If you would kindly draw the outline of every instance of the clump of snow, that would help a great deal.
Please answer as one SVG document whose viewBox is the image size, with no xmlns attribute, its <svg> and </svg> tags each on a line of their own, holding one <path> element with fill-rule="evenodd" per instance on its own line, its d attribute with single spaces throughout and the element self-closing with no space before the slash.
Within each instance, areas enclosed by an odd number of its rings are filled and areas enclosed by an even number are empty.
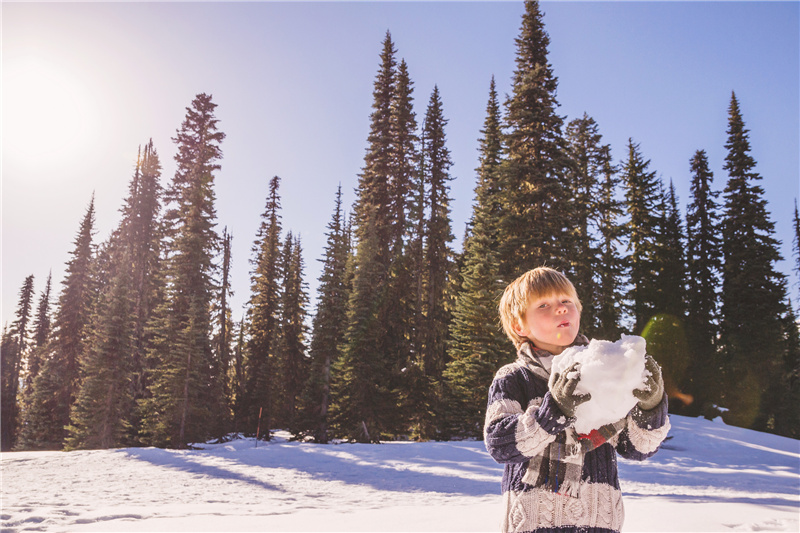
<svg viewBox="0 0 800 533">
<path fill-rule="evenodd" d="M 648 373 L 645 368 L 646 341 L 643 337 L 623 335 L 619 341 L 591 340 L 587 346 L 577 346 L 568 348 L 554 358 L 551 373 L 561 373 L 567 370 L 575 363 L 579 363 L 578 369 L 580 380 L 576 390 L 578 394 L 591 394 L 591 399 L 578 406 L 575 413 L 576 421 L 574 426 L 576 431 L 584 434 L 624 418 L 637 403 L 638 399 L 633 394 L 634 389 L 643 389 Z"/>
</svg>

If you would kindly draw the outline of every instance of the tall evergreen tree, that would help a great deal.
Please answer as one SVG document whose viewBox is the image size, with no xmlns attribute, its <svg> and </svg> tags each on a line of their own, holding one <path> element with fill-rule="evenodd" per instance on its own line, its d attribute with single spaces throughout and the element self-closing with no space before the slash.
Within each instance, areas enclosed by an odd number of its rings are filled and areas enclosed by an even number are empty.
<svg viewBox="0 0 800 533">
<path fill-rule="evenodd" d="M 18 397 L 20 379 L 28 346 L 29 334 L 29 326 L 32 304 L 34 275 L 29 275 L 25 280 L 20 290 L 15 322 L 11 334 L 12 340 L 3 342 L 3 353 L 0 359 L 0 371 L 2 390 L 2 402 L 0 406 L 1 431 L 0 450 L 5 451 L 10 451 L 16 442 L 17 438 L 19 406 Z"/>
<path fill-rule="evenodd" d="M 10 451 L 17 435 L 17 428 L 15 419 L 17 415 L 17 398 L 14 388 L 16 383 L 14 373 L 19 371 L 18 340 L 6 322 L 0 340 L 0 350 L 2 354 L 0 361 L 0 400 L 2 404 L 0 408 L 0 434 L 0 451 Z"/>
<path fill-rule="evenodd" d="M 721 249 L 719 207 L 717 200 L 719 193 L 711 189 L 713 174 L 709 168 L 707 156 L 704 150 L 698 150 L 690 161 L 691 178 L 691 198 L 687 207 L 687 314 L 686 323 L 688 344 L 693 355 L 689 364 L 687 390 L 694 398 L 695 413 L 699 414 L 710 408 L 710 404 L 719 400 L 714 397 L 720 381 L 714 377 L 714 370 L 717 365 L 716 350 L 719 322 L 719 289 L 721 266 Z"/>
<path fill-rule="evenodd" d="M 786 297 L 785 277 L 774 268 L 781 259 L 774 233 L 774 223 L 769 219 L 763 188 L 757 183 L 763 178 L 754 170 L 756 163 L 750 154 L 749 132 L 745 127 L 736 97 L 732 94 L 729 110 L 727 149 L 724 168 L 729 176 L 724 193 L 725 200 L 722 226 L 723 246 L 720 341 L 727 380 L 723 405 L 730 409 L 725 418 L 732 423 L 758 429 L 770 429 L 774 424 L 775 411 L 778 407 L 772 393 L 781 387 L 780 373 L 787 348 L 781 325 L 781 317 Z"/>
<path fill-rule="evenodd" d="M 396 51 L 388 31 L 381 55 L 381 64 L 374 84 L 371 123 L 364 168 L 359 178 L 358 195 L 354 208 L 356 249 L 354 260 L 354 278 L 348 317 L 349 324 L 343 353 L 336 363 L 337 368 L 334 388 L 336 401 L 331 405 L 338 433 L 343 436 L 363 441 L 378 440 L 382 434 L 391 434 L 402 425 L 402 415 L 397 408 L 397 388 L 402 354 L 397 349 L 399 339 L 392 315 L 390 271 L 392 267 L 393 224 L 391 220 L 393 195 L 400 194 L 391 184 L 397 183 L 393 176 L 396 165 L 395 109 L 399 109 L 396 97 L 397 82 Z"/>
<path fill-rule="evenodd" d="M 597 287 L 595 308 L 597 315 L 594 334 L 599 338 L 612 340 L 619 338 L 622 331 L 621 323 L 622 315 L 621 303 L 624 299 L 623 285 L 626 268 L 625 260 L 620 251 L 625 229 L 622 219 L 623 211 L 623 202 L 616 196 L 621 180 L 612 161 L 609 146 L 603 146 L 601 157 L 603 162 L 596 206 L 597 211 L 598 257 L 600 269 L 596 279 Z"/>
<path fill-rule="evenodd" d="M 430 213 L 425 232 L 425 262 L 428 268 L 427 281 L 427 337 L 423 359 L 426 376 L 439 381 L 446 361 L 445 354 L 446 334 L 450 318 L 446 303 L 445 292 L 452 265 L 452 252 L 450 245 L 454 238 L 451 229 L 449 183 L 452 179 L 449 172 L 452 162 L 449 150 L 446 146 L 445 128 L 448 121 L 444 118 L 442 102 L 437 85 L 435 86 L 431 96 L 425 118 L 426 156 L 428 163 L 427 181 L 429 185 L 428 202 Z"/>
<path fill-rule="evenodd" d="M 597 123 L 585 113 L 582 118 L 572 120 L 567 126 L 566 139 L 571 165 L 567 175 L 566 186 L 570 200 L 571 229 L 567 241 L 570 250 L 566 253 L 570 263 L 571 279 L 581 299 L 583 307 L 581 326 L 583 333 L 592 338 L 597 334 L 599 322 L 598 288 L 599 282 L 598 278 L 606 267 L 601 261 L 601 240 L 593 233 L 600 228 L 607 207 L 601 194 L 601 181 L 605 169 L 610 163 L 610 150 L 608 146 L 601 144 L 602 139 Z"/>
<path fill-rule="evenodd" d="M 451 229 L 449 183 L 452 179 L 449 172 L 452 161 L 446 143 L 445 128 L 448 120 L 444 118 L 443 107 L 438 86 L 434 86 L 427 109 L 424 124 L 424 136 L 426 141 L 424 147 L 426 165 L 423 177 L 426 184 L 429 215 L 424 225 L 424 263 L 426 267 L 424 274 L 425 299 L 423 320 L 418 322 L 423 332 L 423 344 L 413 367 L 419 369 L 416 387 L 411 388 L 411 397 L 416 408 L 412 410 L 413 434 L 423 439 L 432 438 L 435 434 L 434 410 L 437 403 L 437 392 L 433 385 L 440 382 L 446 362 L 446 344 L 451 311 L 446 303 L 446 289 L 452 269 L 452 252 L 448 244 L 454 239 Z"/>
<path fill-rule="evenodd" d="M 276 353 L 278 372 L 276 372 L 275 390 L 279 395 L 277 414 L 280 427 L 296 427 L 298 419 L 298 402 L 302 394 L 303 387 L 308 378 L 309 362 L 306 355 L 307 343 L 307 328 L 305 324 L 308 300 L 306 285 L 303 279 L 303 270 L 302 249 L 299 236 L 294 238 L 290 231 L 286 237 L 283 253 L 283 275 L 281 297 L 281 318 Z"/>
<path fill-rule="evenodd" d="M 246 368 L 247 385 L 244 394 L 244 423 L 246 428 L 256 428 L 260 410 L 266 413 L 261 426 L 268 429 L 263 433 L 268 439 L 273 411 L 277 407 L 272 389 L 274 366 L 274 347 L 278 333 L 280 321 L 280 281 L 282 276 L 280 258 L 280 240 L 281 226 L 279 186 L 281 179 L 276 175 L 269 181 L 269 191 L 265 209 L 253 248 L 254 257 L 251 275 L 251 294 L 248 313 L 248 334 Z"/>
<path fill-rule="evenodd" d="M 629 254 L 628 259 L 630 267 L 630 287 L 627 297 L 631 304 L 634 323 L 634 332 L 641 333 L 647 323 L 658 311 L 656 307 L 658 299 L 658 267 L 656 253 L 656 238 L 659 223 L 658 208 L 661 202 L 660 183 L 657 179 L 655 171 L 648 171 L 650 160 L 645 161 L 641 155 L 639 145 L 629 139 L 627 160 L 622 164 L 621 174 L 625 189 L 626 205 L 629 217 L 626 227 Z"/>
<path fill-rule="evenodd" d="M 211 95 L 198 94 L 187 109 L 187 114 L 174 140 L 178 148 L 176 173 L 165 196 L 169 206 L 165 214 L 169 252 L 164 268 L 167 282 L 164 302 L 156 312 L 153 322 L 153 348 L 151 352 L 158 368 L 149 381 L 150 396 L 142 401 L 145 408 L 144 433 L 150 443 L 178 447 L 206 439 L 219 421 L 218 399 L 221 394 L 211 343 L 212 327 L 211 306 L 214 296 L 216 267 L 213 260 L 219 245 L 219 237 L 214 229 L 216 222 L 214 180 L 222 154 L 220 144 L 226 135 L 218 129 Z"/>
<path fill-rule="evenodd" d="M 20 435 L 21 447 L 28 449 L 58 449 L 67 435 L 65 428 L 69 425 L 70 411 L 80 388 L 79 359 L 85 348 L 85 340 L 92 311 L 92 303 L 94 299 L 94 282 L 92 278 L 92 264 L 94 252 L 92 241 L 95 218 L 94 201 L 93 196 L 81 223 L 67 267 L 54 321 L 54 336 L 41 369 L 32 384 L 33 392 L 26 410 L 24 424 Z"/>
<path fill-rule="evenodd" d="M 102 279 L 86 345 L 80 361 L 82 378 L 81 388 L 71 412 L 70 435 L 66 443 L 68 448 L 104 448 L 135 444 L 139 420 L 135 407 L 136 401 L 144 396 L 143 383 L 145 350 L 147 341 L 145 329 L 152 311 L 154 274 L 157 268 L 160 232 L 157 219 L 160 208 L 160 162 L 151 140 L 139 157 L 123 208 L 120 225 L 103 248 L 98 268 Z"/>
<path fill-rule="evenodd" d="M 454 304 L 447 363 L 444 373 L 448 411 L 444 423 L 440 423 L 440 430 L 447 434 L 477 437 L 481 435 L 486 406 L 485 395 L 497 369 L 512 358 L 514 351 L 499 326 L 497 307 L 504 287 L 500 280 L 497 238 L 501 201 L 499 168 L 502 158 L 501 116 L 495 82 L 492 77 L 479 153 L 478 180 L 468 236 L 465 240 L 461 273 L 462 282 Z"/>
<path fill-rule="evenodd" d="M 52 283 L 52 274 L 49 273 L 45 287 L 38 302 L 36 315 L 33 320 L 33 347 L 27 355 L 26 370 L 24 376 L 23 388 L 20 395 L 22 413 L 19 420 L 24 419 L 25 415 L 30 406 L 33 399 L 34 391 L 33 384 L 40 371 L 47 356 L 51 334 L 51 322 L 50 307 Z"/>
<path fill-rule="evenodd" d="M 242 420 L 244 415 L 244 403 L 246 398 L 245 393 L 247 385 L 245 371 L 245 340 L 244 335 L 246 327 L 244 316 L 242 319 L 235 324 L 236 340 L 233 350 L 232 362 L 230 370 L 231 390 L 231 408 L 233 412 L 233 419 L 232 424 L 234 432 L 240 432 L 243 428 Z"/>
<path fill-rule="evenodd" d="M 162 241 L 164 234 L 161 218 L 162 199 L 164 192 L 160 182 L 162 169 L 160 159 L 151 138 L 140 157 L 139 170 L 131 184 L 127 201 L 123 208 L 123 242 L 130 255 L 130 281 L 132 288 L 133 303 L 131 312 L 133 316 L 132 371 L 133 399 L 137 402 L 147 394 L 146 369 L 147 351 L 151 341 L 151 333 L 147 328 L 156 307 L 162 303 L 165 281 L 161 267 Z M 135 428 L 140 425 L 141 414 L 137 413 L 131 423 Z"/>
<path fill-rule="evenodd" d="M 682 222 L 682 218 L 678 205 L 678 199 L 675 192 L 674 185 L 671 180 L 668 191 L 664 197 L 659 230 L 657 234 L 657 256 L 656 261 L 659 267 L 656 308 L 660 311 L 682 319 L 685 314 L 686 276 L 685 253 L 685 237 Z"/>
<path fill-rule="evenodd" d="M 373 224 L 367 224 L 360 227 L 354 265 L 352 289 L 348 306 L 348 324 L 342 354 L 334 364 L 332 375 L 332 394 L 331 413 L 334 430 L 338 435 L 362 442 L 379 441 L 383 428 L 390 427 L 394 422 L 389 420 L 396 408 L 396 401 L 388 385 L 387 375 L 390 370 L 386 355 L 381 349 L 386 326 L 378 319 L 378 307 L 385 297 L 385 272 L 379 262 L 375 260 L 379 248 L 377 227 Z M 373 219 L 377 208 L 373 205 L 364 218 Z"/>
<path fill-rule="evenodd" d="M 413 84 L 410 78 L 406 62 L 402 59 L 396 71 L 394 96 L 391 105 L 392 128 L 391 132 L 392 160 L 390 186 L 393 226 L 391 249 L 391 260 L 387 277 L 387 296 L 379 312 L 386 329 L 384 342 L 386 352 L 391 368 L 388 387 L 401 396 L 408 393 L 410 385 L 407 373 L 402 371 L 420 350 L 421 341 L 416 333 L 419 319 L 415 291 L 421 277 L 415 245 L 420 239 L 414 232 L 419 228 L 417 215 L 424 209 L 424 203 L 420 206 L 418 193 L 421 185 L 418 164 L 419 159 L 416 115 L 413 110 Z M 393 427 L 383 428 L 390 432 L 403 432 L 407 424 L 407 410 L 399 410 L 391 419 L 395 421 Z"/>
<path fill-rule="evenodd" d="M 685 239 L 682 226 L 682 219 L 678 206 L 678 201 L 672 181 L 667 193 L 662 190 L 660 181 L 657 207 L 658 225 L 655 232 L 653 256 L 657 277 L 647 285 L 646 294 L 651 295 L 653 314 L 648 320 L 641 334 L 647 341 L 648 353 L 658 361 L 662 368 L 665 390 L 673 400 L 670 406 L 671 410 L 679 410 L 683 404 L 692 402 L 682 391 L 691 357 L 687 342 L 684 320 L 685 314 Z"/>
<path fill-rule="evenodd" d="M 298 421 L 296 435 L 313 435 L 316 442 L 327 443 L 329 438 L 328 425 L 328 412 L 330 401 L 331 366 L 339 357 L 347 325 L 347 306 L 350 289 L 347 268 L 347 263 L 350 252 L 350 244 L 342 208 L 342 192 L 340 184 L 337 192 L 334 212 L 328 226 L 327 241 L 323 259 L 323 269 L 319 280 L 317 309 L 312 324 L 312 336 L 310 344 L 310 371 L 301 402 L 303 418 Z"/>
<path fill-rule="evenodd" d="M 793 249 L 795 256 L 795 271 L 800 278 L 800 217 L 798 213 L 797 200 L 795 199 L 793 222 L 794 235 L 793 236 Z M 798 285 L 798 306 L 800 306 L 800 282 Z"/>
<path fill-rule="evenodd" d="M 797 439 L 800 435 L 800 412 L 795 408 L 800 402 L 800 330 L 797 317 L 792 308 L 791 302 L 787 296 L 781 320 L 783 332 L 782 338 L 786 347 L 780 371 L 780 382 L 771 392 L 775 396 L 773 400 L 774 410 L 772 414 L 774 421 L 774 426 L 768 428 L 775 433 Z"/>
<path fill-rule="evenodd" d="M 547 58 L 549 38 L 544 29 L 543 17 L 537 1 L 527 0 L 520 34 L 516 41 L 517 48 L 516 67 L 512 83 L 512 93 L 506 102 L 506 133 L 504 141 L 508 154 L 503 163 L 503 214 L 500 225 L 501 257 L 501 275 L 507 282 L 531 268 L 545 264 L 557 268 L 568 268 L 564 245 L 567 209 L 567 196 L 563 185 L 566 170 L 569 164 L 562 136 L 563 119 L 556 111 L 559 105 L 556 99 L 557 79 Z"/>
<path fill-rule="evenodd" d="M 230 423 L 233 412 L 232 394 L 233 396 L 231 365 L 231 334 L 233 327 L 232 315 L 229 306 L 228 299 L 232 294 L 230 278 L 232 237 L 226 226 L 223 231 L 222 242 L 222 281 L 220 287 L 219 305 L 217 311 L 218 331 L 215 341 L 216 360 L 218 365 L 217 371 L 220 376 L 222 391 L 221 404 L 220 408 L 224 413 L 224 423 L 219 428 L 221 437 L 230 430 Z"/>
<path fill-rule="evenodd" d="M 131 442 L 126 437 L 129 432 L 131 419 L 134 408 L 132 381 L 132 340 L 134 336 L 132 310 L 130 256 L 120 242 L 115 245 L 113 263 L 117 271 L 110 273 L 110 281 L 103 289 L 95 306 L 91 330 L 86 343 L 86 349 L 81 355 L 80 360 L 82 379 L 80 388 L 71 411 L 71 424 L 67 427 L 69 434 L 65 442 L 66 449 L 84 448 L 89 449 L 117 447 Z"/>
</svg>

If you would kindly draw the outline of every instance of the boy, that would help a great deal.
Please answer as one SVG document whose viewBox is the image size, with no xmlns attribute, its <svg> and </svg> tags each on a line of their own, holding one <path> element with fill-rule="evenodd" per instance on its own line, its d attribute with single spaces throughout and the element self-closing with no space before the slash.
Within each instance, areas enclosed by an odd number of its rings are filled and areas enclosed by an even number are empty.
<svg viewBox="0 0 800 533">
<path fill-rule="evenodd" d="M 645 391 L 633 391 L 639 401 L 626 418 L 582 436 L 573 429 L 575 408 L 589 399 L 589 395 L 577 395 L 575 389 L 581 377 L 574 366 L 561 374 L 550 375 L 552 359 L 570 345 L 585 345 L 589 341 L 578 333 L 582 308 L 574 287 L 564 275 L 550 268 L 539 267 L 521 276 L 507 287 L 500 302 L 500 314 L 503 328 L 517 348 L 517 360 L 498 371 L 491 386 L 484 430 L 484 440 L 488 451 L 497 462 L 505 464 L 502 483 L 504 515 L 501 527 L 503 532 L 545 532 L 554 531 L 609 532 L 621 530 L 624 516 L 616 462 L 616 452 L 628 459 L 643 460 L 655 453 L 668 432 L 667 402 L 659 366 L 647 355 L 646 366 L 650 373 Z"/>
</svg>

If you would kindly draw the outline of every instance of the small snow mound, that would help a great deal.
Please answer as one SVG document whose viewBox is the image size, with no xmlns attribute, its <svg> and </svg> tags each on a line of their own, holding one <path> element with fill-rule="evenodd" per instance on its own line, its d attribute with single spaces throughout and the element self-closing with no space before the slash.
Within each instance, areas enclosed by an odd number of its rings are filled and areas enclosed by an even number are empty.
<svg viewBox="0 0 800 533">
<path fill-rule="evenodd" d="M 643 388 L 648 373 L 645 368 L 646 341 L 643 337 L 623 335 L 619 341 L 591 340 L 587 346 L 577 346 L 569 348 L 553 359 L 552 373 L 560 373 L 567 370 L 575 363 L 579 363 L 580 380 L 576 392 L 580 394 L 591 393 L 591 399 L 577 407 L 575 414 L 575 431 L 584 434 L 625 417 L 639 400 L 633 394 L 633 390 Z"/>
</svg>

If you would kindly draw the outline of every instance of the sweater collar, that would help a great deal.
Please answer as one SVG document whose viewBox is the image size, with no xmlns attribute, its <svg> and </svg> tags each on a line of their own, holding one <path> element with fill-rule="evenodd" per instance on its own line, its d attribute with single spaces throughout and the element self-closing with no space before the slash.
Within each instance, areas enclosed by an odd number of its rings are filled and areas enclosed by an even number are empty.
<svg viewBox="0 0 800 533">
<path fill-rule="evenodd" d="M 517 353 L 518 361 L 530 369 L 535 374 L 545 379 L 549 378 L 552 361 L 554 356 L 551 352 L 535 347 L 532 341 L 525 339 L 518 349 Z M 578 334 L 571 346 L 584 346 L 588 344 L 588 340 L 584 335 Z"/>
</svg>

